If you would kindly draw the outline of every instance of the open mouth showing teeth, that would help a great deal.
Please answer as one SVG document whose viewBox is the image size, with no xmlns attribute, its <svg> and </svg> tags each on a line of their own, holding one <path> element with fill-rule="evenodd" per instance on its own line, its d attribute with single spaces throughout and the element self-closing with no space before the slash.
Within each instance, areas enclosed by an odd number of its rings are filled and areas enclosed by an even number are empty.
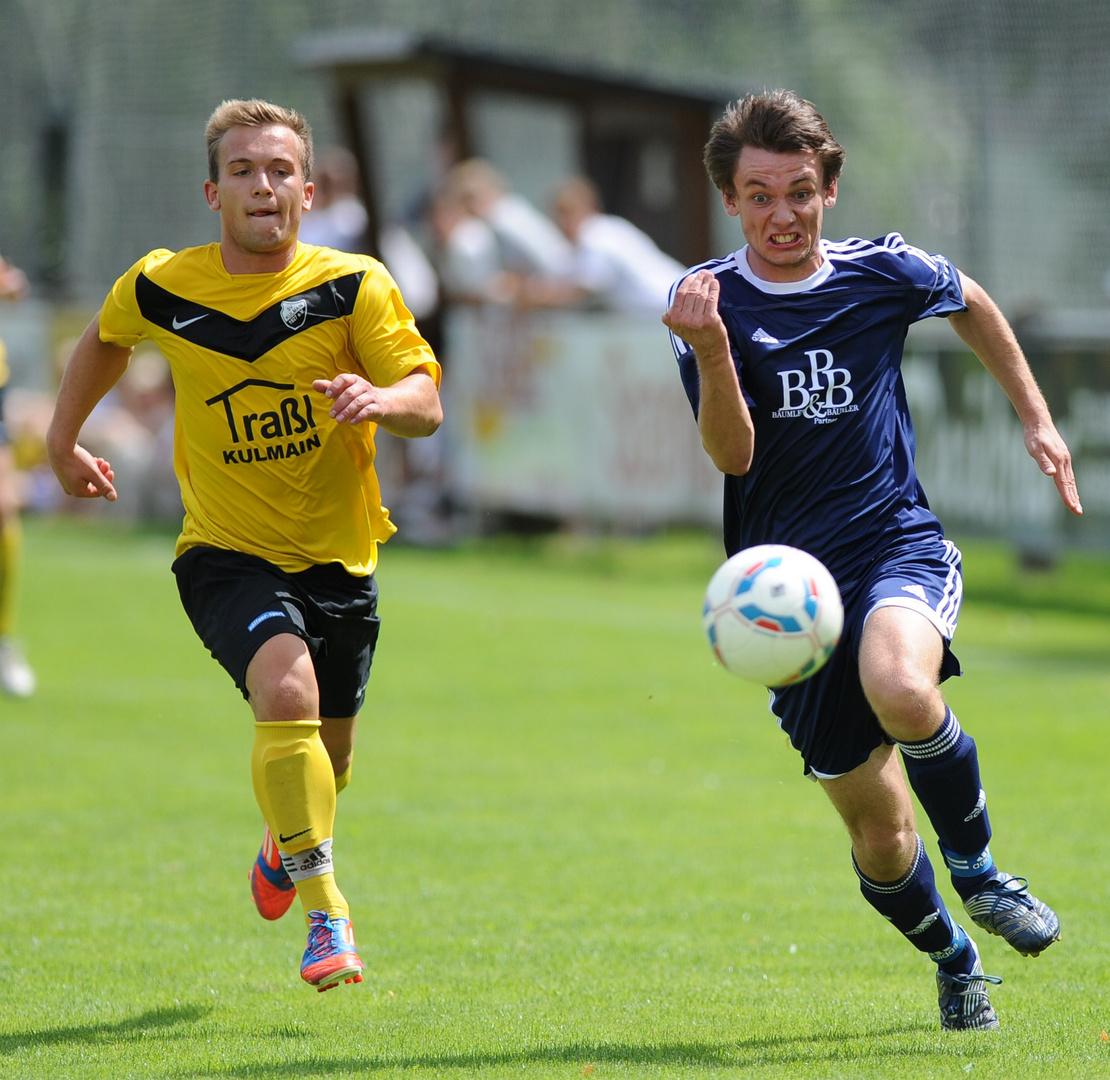
<svg viewBox="0 0 1110 1080">
<path fill-rule="evenodd" d="M 772 243 L 778 245 L 783 245 L 796 242 L 799 234 L 793 233 L 788 234 L 778 234 L 772 235 L 771 240 Z"/>
</svg>

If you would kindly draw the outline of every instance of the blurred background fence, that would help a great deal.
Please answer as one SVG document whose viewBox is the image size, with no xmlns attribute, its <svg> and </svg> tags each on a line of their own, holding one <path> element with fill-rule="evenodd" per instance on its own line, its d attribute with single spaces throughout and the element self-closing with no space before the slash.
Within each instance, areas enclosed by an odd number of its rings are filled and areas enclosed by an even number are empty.
<svg viewBox="0 0 1110 1080">
<path fill-rule="evenodd" d="M 420 69 L 385 74 L 351 99 L 328 50 L 368 32 L 404 32 L 447 49 L 594 80 L 616 91 L 637 88 L 703 100 L 708 110 L 748 90 L 785 84 L 816 101 L 849 153 L 838 206 L 826 223 L 827 234 L 876 236 L 895 228 L 916 245 L 944 253 L 989 289 L 1015 323 L 1078 457 L 1087 520 L 1067 523 L 1024 456 L 1015 420 L 944 326 L 913 334 L 906 378 L 917 414 L 922 474 L 938 510 L 956 526 L 1006 535 L 1031 548 L 1110 542 L 1110 317 L 1107 312 L 1110 227 L 1110 6 L 1102 0 L 692 0 L 329 0 L 0 0 L 1 253 L 29 272 L 33 299 L 0 311 L 17 385 L 49 395 L 66 338 L 92 313 L 116 276 L 148 249 L 204 243 L 217 238 L 217 222 L 202 200 L 204 121 L 227 96 L 263 96 L 297 107 L 310 118 L 321 146 L 362 138 L 369 150 L 380 220 L 412 223 L 446 166 L 442 131 L 459 118 L 458 86 L 427 79 Z M 594 313 L 537 315 L 532 330 L 516 325 L 514 341 L 542 342 L 547 373 L 529 407 L 514 399 L 512 425 L 491 423 L 508 405 L 481 397 L 492 327 L 471 310 L 439 319 L 452 413 L 439 481 L 463 505 L 627 525 L 716 519 L 716 482 L 697 450 L 670 358 L 655 318 L 625 321 Z M 621 150 L 616 112 L 605 165 L 587 114 L 571 101 L 487 87 L 465 100 L 468 150 L 496 164 L 516 191 L 547 212 L 559 181 L 581 171 L 639 193 L 626 213 L 676 258 L 688 263 L 690 227 L 673 228 L 678 207 L 707 205 L 705 246 L 715 254 L 739 247 L 741 239 L 700 176 L 692 180 L 681 132 L 626 121 L 634 138 Z M 608 457 L 560 420 L 556 372 L 576 370 L 585 394 L 602 393 L 584 358 L 587 351 L 615 382 L 607 388 L 658 433 L 666 418 L 691 436 L 637 443 L 630 433 Z M 555 486 L 538 433 L 545 422 L 565 476 Z M 636 446 L 644 498 L 631 498 L 629 448 Z M 393 471 L 402 485 L 412 464 L 397 460 Z M 349 100 L 361 103 L 359 127 L 352 127 Z"/>
</svg>

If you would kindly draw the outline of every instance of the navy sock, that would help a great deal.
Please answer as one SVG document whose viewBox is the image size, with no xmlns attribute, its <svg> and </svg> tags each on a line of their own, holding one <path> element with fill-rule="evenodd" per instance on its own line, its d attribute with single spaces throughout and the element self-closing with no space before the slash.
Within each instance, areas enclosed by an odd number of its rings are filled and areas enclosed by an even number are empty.
<svg viewBox="0 0 1110 1080">
<path fill-rule="evenodd" d="M 989 850 L 991 831 L 979 771 L 976 744 L 961 728 L 951 709 L 946 708 L 945 718 L 935 735 L 926 741 L 899 744 L 910 783 L 937 834 L 943 858 L 952 876 L 952 884 L 961 898 L 966 899 L 978 892 L 997 871 Z"/>
<path fill-rule="evenodd" d="M 929 955 L 935 961 L 940 969 L 950 975 L 971 974 L 975 961 L 975 954 L 970 945 L 970 940 L 960 925 L 955 925 L 954 930 L 954 936 L 951 945 L 946 949 Z"/>
<path fill-rule="evenodd" d="M 956 955 L 950 951 L 957 940 L 956 929 L 936 888 L 933 870 L 920 837 L 918 837 L 916 858 L 909 871 L 896 882 L 876 882 L 863 874 L 853 860 L 863 896 L 880 914 L 894 925 L 918 950 L 928 953 L 935 960 L 939 954 L 949 963 Z"/>
</svg>

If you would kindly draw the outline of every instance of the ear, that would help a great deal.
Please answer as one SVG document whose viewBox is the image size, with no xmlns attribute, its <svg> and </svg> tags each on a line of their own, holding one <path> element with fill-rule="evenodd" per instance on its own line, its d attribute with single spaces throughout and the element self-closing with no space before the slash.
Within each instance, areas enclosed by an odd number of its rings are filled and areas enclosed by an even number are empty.
<svg viewBox="0 0 1110 1080">
<path fill-rule="evenodd" d="M 220 211 L 220 204 L 218 188 L 217 184 L 207 179 L 204 184 L 205 197 L 211 210 L 216 211 Z"/>
<path fill-rule="evenodd" d="M 721 194 L 724 207 L 728 216 L 739 216 L 740 210 L 739 204 L 735 189 L 729 191 L 722 191 Z"/>
<path fill-rule="evenodd" d="M 825 208 L 832 208 L 836 204 L 838 189 L 838 183 L 837 178 L 834 178 L 825 190 L 823 202 Z"/>
<path fill-rule="evenodd" d="M 311 181 L 304 184 L 301 208 L 304 212 L 311 209 L 314 195 L 314 185 Z"/>
</svg>

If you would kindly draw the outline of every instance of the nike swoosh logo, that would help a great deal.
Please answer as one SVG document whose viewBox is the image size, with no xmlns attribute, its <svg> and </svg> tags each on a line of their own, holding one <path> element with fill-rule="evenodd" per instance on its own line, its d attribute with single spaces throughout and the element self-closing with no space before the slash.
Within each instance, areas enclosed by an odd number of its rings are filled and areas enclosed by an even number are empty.
<svg viewBox="0 0 1110 1080">
<path fill-rule="evenodd" d="M 208 313 L 207 313 L 185 320 L 180 320 L 175 316 L 172 321 L 172 327 L 174 330 L 178 330 L 187 326 L 206 317 Z"/>
<path fill-rule="evenodd" d="M 280 833 L 278 838 L 281 843 L 286 843 L 294 839 L 311 831 L 311 828 L 307 828 L 296 833 L 287 836 Z"/>
</svg>

